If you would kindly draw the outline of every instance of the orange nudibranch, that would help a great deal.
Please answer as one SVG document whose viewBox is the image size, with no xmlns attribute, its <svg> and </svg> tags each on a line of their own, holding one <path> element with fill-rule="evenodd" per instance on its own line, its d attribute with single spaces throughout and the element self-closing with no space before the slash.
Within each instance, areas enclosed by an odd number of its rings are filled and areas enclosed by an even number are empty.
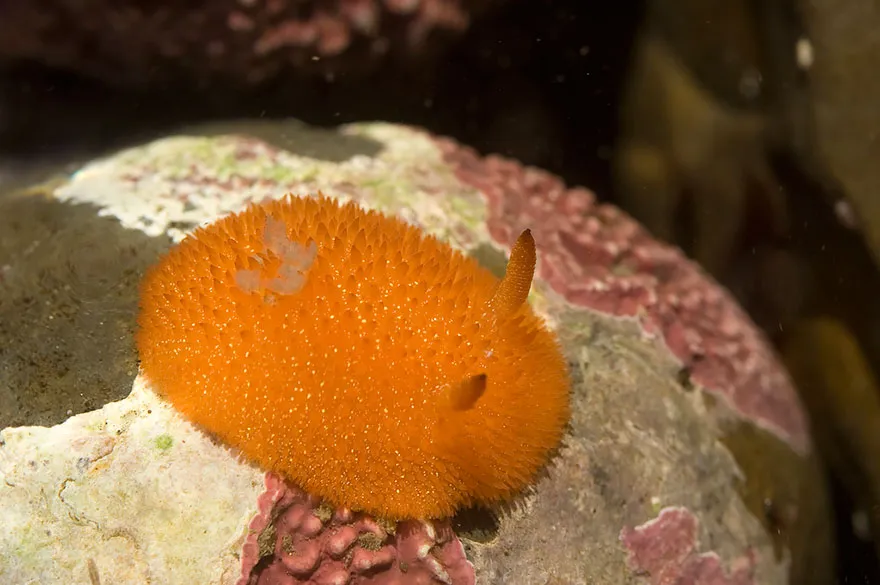
<svg viewBox="0 0 880 585">
<path fill-rule="evenodd" d="M 137 342 L 143 376 L 185 416 L 263 468 L 274 470 L 328 502 L 390 519 L 446 517 L 465 506 L 506 499 L 530 484 L 560 441 L 569 417 L 570 379 L 558 340 L 526 302 L 536 263 L 535 242 L 527 229 L 513 246 L 505 277 L 500 280 L 472 259 L 398 219 L 322 196 L 291 197 L 249 207 L 192 233 L 148 271 L 142 286 Z"/>
</svg>

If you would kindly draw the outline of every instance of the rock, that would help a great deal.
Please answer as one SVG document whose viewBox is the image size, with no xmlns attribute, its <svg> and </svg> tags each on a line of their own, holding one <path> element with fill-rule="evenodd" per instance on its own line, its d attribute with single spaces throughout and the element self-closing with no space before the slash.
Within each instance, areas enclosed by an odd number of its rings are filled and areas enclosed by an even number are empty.
<svg viewBox="0 0 880 585">
<path fill-rule="evenodd" d="M 0 428 L 27 424 L 54 425 L 72 415 L 92 410 L 128 394 L 138 369 L 132 336 L 138 297 L 137 287 L 144 269 L 171 243 L 169 238 L 154 238 L 123 228 L 115 218 L 98 216 L 96 207 L 86 204 L 71 205 L 41 197 L 21 196 L 0 198 L 0 284 L 4 293 L 0 303 L 0 422 Z"/>
<path fill-rule="evenodd" d="M 37 63 L 91 77 L 115 86 L 132 87 L 163 86 L 170 82 L 200 88 L 220 82 L 241 87 L 254 86 L 293 74 L 334 79 L 338 75 L 363 75 L 383 65 L 406 63 L 436 51 L 467 28 L 473 16 L 483 13 L 491 3 L 485 0 L 463 3 L 446 0 L 358 0 L 343 2 L 270 0 L 266 2 L 251 0 L 187 3 L 172 0 L 141 5 L 136 2 L 111 3 L 100 1 L 65 2 L 46 0 L 34 3 L 8 3 L 0 7 L 0 64 Z"/>
<path fill-rule="evenodd" d="M 659 238 L 681 245 L 707 270 L 730 287 L 740 303 L 782 351 L 810 415 L 819 450 L 832 478 L 845 488 L 839 511 L 843 523 L 849 523 L 848 500 L 865 510 L 877 510 L 880 411 L 875 381 L 880 373 L 880 199 L 876 193 L 880 178 L 876 133 L 863 130 L 880 126 L 877 104 L 880 82 L 866 73 L 880 66 L 875 30 L 880 21 L 876 7 L 865 2 L 845 3 L 829 0 L 753 4 L 744 0 L 725 0 L 714 4 L 649 0 L 646 19 L 636 41 L 621 112 L 621 134 L 615 154 L 617 200 Z M 841 571 L 860 577 L 865 565 L 876 567 L 876 561 L 848 546 L 841 556 Z M 880 516 L 868 513 L 875 542 L 880 534 Z M 759 85 L 747 83 L 758 72 Z"/>
<path fill-rule="evenodd" d="M 126 399 L 74 417 L 55 427 L 18 427 L 5 429 L 0 436 L 0 473 L 3 479 L 0 522 L 9 528 L 0 537 L 0 576 L 5 583 L 87 583 L 91 564 L 103 583 L 232 583 L 236 579 L 244 536 L 242 529 L 257 511 L 257 499 L 262 487 L 261 472 L 236 462 L 229 452 L 187 423 L 138 381 Z"/>
<path fill-rule="evenodd" d="M 351 125 L 330 133 L 289 125 L 250 127 L 245 124 L 158 140 L 91 163 L 68 178 L 30 190 L 47 194 L 40 205 L 94 206 L 101 218 L 114 218 L 127 234 L 156 242 L 154 254 L 195 227 L 262 198 L 320 191 L 405 218 L 498 271 L 518 231 L 530 227 L 538 244 L 539 276 L 532 290 L 532 304 L 559 333 L 574 379 L 572 420 L 563 445 L 532 490 L 499 509 L 465 509 L 447 522 L 391 526 L 341 510 L 324 510 L 307 496 L 242 462 L 171 412 L 138 377 L 130 396 L 52 427 L 10 427 L 0 433 L 0 518 L 9 529 L 0 542 L 0 581 L 85 582 L 92 569 L 107 583 L 141 583 L 145 574 L 162 583 L 316 583 L 332 575 L 365 583 L 358 559 L 373 559 L 376 580 L 411 584 L 446 578 L 449 583 L 586 583 L 825 583 L 831 579 L 828 508 L 805 417 L 789 379 L 764 339 L 725 292 L 673 248 L 653 241 L 641 227 L 615 208 L 598 204 L 586 189 L 568 189 L 552 175 L 497 157 L 482 158 L 469 149 L 411 128 L 380 124 Z M 318 554 L 302 565 L 290 545 L 308 533 L 329 543 L 342 529 L 359 533 L 342 561 Z M 88 351 L 69 361 L 72 372 L 92 367 Z M 23 270 L 15 257 L 7 270 Z M 409 563 L 422 558 L 426 571 Z M 20 401 L 24 387 L 11 388 Z"/>
</svg>

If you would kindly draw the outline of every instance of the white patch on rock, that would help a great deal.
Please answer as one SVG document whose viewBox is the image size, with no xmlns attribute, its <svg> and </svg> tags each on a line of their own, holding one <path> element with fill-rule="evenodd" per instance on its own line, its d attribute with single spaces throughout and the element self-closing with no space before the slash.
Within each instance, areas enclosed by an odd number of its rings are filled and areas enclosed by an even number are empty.
<svg viewBox="0 0 880 585">
<path fill-rule="evenodd" d="M 152 237 L 168 234 L 177 242 L 196 226 L 208 224 L 227 214 L 241 210 L 249 203 L 269 198 L 279 198 L 291 191 L 299 191 L 301 182 L 314 173 L 317 161 L 276 150 L 261 142 L 237 136 L 211 138 L 182 136 L 164 139 L 117 153 L 107 158 L 90 163 L 74 174 L 69 182 L 56 190 L 54 194 L 60 200 L 94 204 L 100 208 L 99 215 L 115 217 L 127 228 L 140 230 Z"/>
<path fill-rule="evenodd" d="M 257 511 L 257 497 L 263 490 L 263 473 L 239 461 L 229 450 L 217 445 L 164 404 L 138 376 L 129 397 L 94 411 L 78 415 L 54 427 L 19 427 L 0 430 L 0 527 L 0 583 L 89 583 L 89 563 L 97 569 L 101 583 L 140 585 L 144 583 L 221 585 L 234 582 L 240 571 L 240 550 L 250 520 Z"/>
<path fill-rule="evenodd" d="M 341 126 L 340 134 L 362 136 L 381 143 L 382 149 L 373 156 L 357 155 L 341 162 L 329 162 L 285 151 L 253 138 L 239 135 L 212 137 L 186 136 L 170 137 L 126 150 L 86 165 L 53 193 L 58 200 L 97 205 L 99 215 L 117 218 L 124 227 L 139 230 L 152 237 L 167 235 L 177 242 L 196 227 L 206 225 L 253 202 L 280 198 L 287 194 L 313 195 L 321 191 L 343 203 L 354 198 L 365 208 L 394 214 L 461 249 L 464 243 L 459 241 L 451 224 L 465 218 L 470 232 L 487 241 L 485 201 L 472 189 L 459 183 L 429 135 L 410 127 L 381 123 Z"/>
</svg>

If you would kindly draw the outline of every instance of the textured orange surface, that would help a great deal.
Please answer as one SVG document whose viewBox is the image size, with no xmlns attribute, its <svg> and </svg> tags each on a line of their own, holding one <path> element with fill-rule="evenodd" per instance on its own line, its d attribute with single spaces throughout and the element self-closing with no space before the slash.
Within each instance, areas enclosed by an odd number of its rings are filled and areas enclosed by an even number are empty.
<svg viewBox="0 0 880 585">
<path fill-rule="evenodd" d="M 557 341 L 525 302 L 534 269 L 534 242 L 526 231 L 513 248 L 507 276 L 502 282 L 470 258 L 397 219 L 321 196 L 310 198 L 293 197 L 254 206 L 196 231 L 174 248 L 143 278 L 138 338 L 142 373 L 181 413 L 264 468 L 274 470 L 331 503 L 393 519 L 443 517 L 466 505 L 501 500 L 528 485 L 560 439 L 569 415 L 569 378 Z"/>
</svg>

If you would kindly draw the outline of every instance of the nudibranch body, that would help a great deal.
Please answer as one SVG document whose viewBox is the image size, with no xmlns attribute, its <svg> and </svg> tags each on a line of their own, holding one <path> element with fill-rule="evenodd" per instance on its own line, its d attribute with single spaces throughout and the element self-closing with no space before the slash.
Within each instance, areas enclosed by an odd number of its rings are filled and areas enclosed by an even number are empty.
<svg viewBox="0 0 880 585">
<path fill-rule="evenodd" d="M 143 376 L 184 415 L 265 469 L 275 470 L 311 493 L 337 505 L 391 519 L 444 517 L 467 505 L 503 500 L 529 484 L 560 441 L 569 416 L 569 376 L 558 342 L 526 302 L 535 266 L 534 242 L 528 230 L 516 241 L 504 279 L 498 279 L 474 260 L 396 218 L 324 197 L 286 197 L 230 215 L 188 236 L 147 273 L 143 281 L 137 339 Z"/>
</svg>

